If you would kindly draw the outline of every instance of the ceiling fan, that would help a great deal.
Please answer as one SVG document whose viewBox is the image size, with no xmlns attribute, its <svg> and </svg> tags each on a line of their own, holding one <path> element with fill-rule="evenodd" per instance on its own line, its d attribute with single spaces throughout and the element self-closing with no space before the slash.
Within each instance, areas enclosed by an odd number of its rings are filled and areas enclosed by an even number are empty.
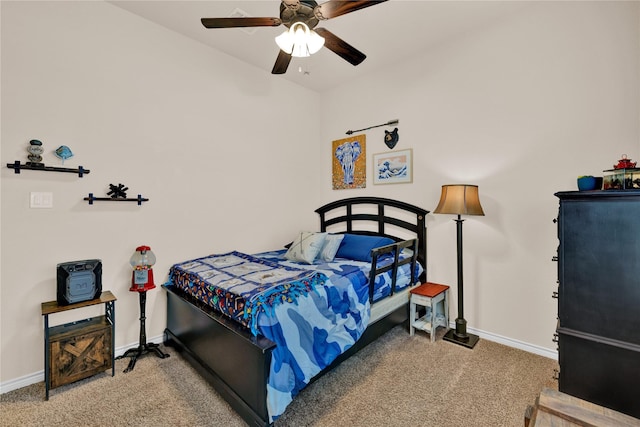
<svg viewBox="0 0 640 427">
<path fill-rule="evenodd" d="M 319 21 L 333 18 L 381 3 L 388 0 L 364 1 L 342 1 L 332 0 L 319 4 L 313 0 L 281 0 L 279 18 L 271 17 L 237 17 L 215 18 L 202 18 L 201 23 L 207 28 L 268 27 L 275 27 L 283 25 L 291 30 L 292 26 L 305 28 L 300 23 L 305 25 L 324 39 L 324 46 L 355 66 L 361 63 L 366 58 L 365 54 L 324 28 L 316 28 Z M 292 57 L 297 55 L 285 52 L 281 47 L 272 70 L 272 74 L 282 74 L 286 72 Z"/>
</svg>

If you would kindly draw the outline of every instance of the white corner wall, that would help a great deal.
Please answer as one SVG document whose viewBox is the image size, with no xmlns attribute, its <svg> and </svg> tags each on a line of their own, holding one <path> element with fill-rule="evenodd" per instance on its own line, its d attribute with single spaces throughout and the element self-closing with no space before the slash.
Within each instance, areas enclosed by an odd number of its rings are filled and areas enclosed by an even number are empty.
<svg viewBox="0 0 640 427">
<path fill-rule="evenodd" d="M 99 257 L 103 262 L 103 288 L 116 294 L 116 348 L 138 344 L 139 328 L 138 294 L 129 292 L 131 278 L 130 257 L 138 245 L 148 244 L 158 257 L 154 268 L 156 285 L 162 284 L 172 263 L 211 253 L 237 249 L 249 253 L 273 248 L 290 241 L 289 234 L 301 228 L 317 228 L 317 197 L 308 190 L 320 187 L 321 165 L 309 160 L 323 154 L 319 136 L 318 95 L 241 62 L 103 2 L 0 2 L 2 18 L 2 70 L 1 191 L 0 382 L 6 384 L 44 370 L 42 302 L 56 299 L 56 263 Z M 30 139 L 44 142 L 44 164 L 62 166 L 52 152 L 60 145 L 68 145 L 76 155 L 64 163 L 71 168 L 80 165 L 91 171 L 81 179 L 77 175 L 24 170 L 18 175 L 4 164 L 19 160 L 25 162 Z M 146 310 L 147 338 L 160 337 L 166 324 L 164 290 L 149 291 Z M 128 185 L 131 198 L 139 194 L 151 200 L 139 207 L 134 203 L 95 202 L 91 207 L 82 197 L 105 197 L 111 183 Z M 52 209 L 29 209 L 29 196 L 31 191 L 50 192 L 54 196 Z M 51 315 L 52 324 L 89 317 L 103 307 Z M 307 108 L 287 111 L 286 127 L 278 107 L 299 98 L 308 99 Z"/>
<path fill-rule="evenodd" d="M 469 328 L 488 338 L 552 357 L 557 350 L 552 338 L 556 325 L 556 263 L 551 261 L 558 244 L 554 219 L 558 210 L 557 191 L 576 190 L 576 177 L 587 174 L 600 175 L 624 154 L 640 161 L 640 2 L 531 2 L 512 12 L 416 55 L 411 61 L 392 65 L 322 96 L 323 143 L 344 137 L 344 131 L 399 119 L 399 142 L 394 150 L 413 149 L 413 184 L 372 185 L 372 154 L 391 151 L 383 143 L 385 127 L 367 131 L 367 189 L 331 191 L 325 183 L 330 183 L 330 156 L 323 157 L 323 198 L 328 201 L 340 196 L 373 195 L 401 199 L 433 211 L 438 202 L 442 185 L 456 183 L 478 184 L 485 217 L 464 217 L 464 314 Z M 456 226 L 451 215 L 428 215 L 428 280 L 452 285 L 452 321 L 457 312 Z"/>
</svg>

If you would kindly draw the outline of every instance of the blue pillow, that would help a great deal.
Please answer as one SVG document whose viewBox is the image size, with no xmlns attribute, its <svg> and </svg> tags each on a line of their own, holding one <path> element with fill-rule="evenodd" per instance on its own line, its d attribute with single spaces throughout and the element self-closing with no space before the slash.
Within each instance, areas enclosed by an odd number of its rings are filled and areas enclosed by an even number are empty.
<svg viewBox="0 0 640 427">
<path fill-rule="evenodd" d="M 395 243 L 393 239 L 387 237 L 366 235 L 345 234 L 344 238 L 336 255 L 336 257 L 360 261 L 371 261 L 371 250 L 383 246 Z"/>
</svg>

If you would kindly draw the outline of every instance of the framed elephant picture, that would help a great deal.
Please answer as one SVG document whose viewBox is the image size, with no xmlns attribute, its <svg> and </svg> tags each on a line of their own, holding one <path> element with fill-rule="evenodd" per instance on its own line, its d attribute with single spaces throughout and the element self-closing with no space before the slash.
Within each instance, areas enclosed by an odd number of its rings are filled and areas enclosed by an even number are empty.
<svg viewBox="0 0 640 427">
<path fill-rule="evenodd" d="M 362 134 L 338 140 L 332 141 L 332 182 L 334 190 L 341 189 L 345 189 L 366 188 L 366 135 Z"/>
<path fill-rule="evenodd" d="M 412 149 L 407 149 L 399 151 L 382 153 L 373 155 L 373 165 L 374 171 L 373 184 L 412 183 Z"/>
</svg>

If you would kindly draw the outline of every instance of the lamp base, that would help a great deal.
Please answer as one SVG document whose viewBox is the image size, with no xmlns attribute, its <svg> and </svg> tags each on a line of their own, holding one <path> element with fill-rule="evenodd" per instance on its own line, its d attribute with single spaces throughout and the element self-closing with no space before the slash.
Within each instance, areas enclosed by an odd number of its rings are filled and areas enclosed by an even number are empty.
<svg viewBox="0 0 640 427">
<path fill-rule="evenodd" d="M 472 334 L 466 333 L 465 336 L 461 336 L 456 333 L 455 329 L 451 329 L 443 336 L 443 340 L 455 343 L 471 349 L 476 345 L 479 340 L 479 336 Z"/>
</svg>

